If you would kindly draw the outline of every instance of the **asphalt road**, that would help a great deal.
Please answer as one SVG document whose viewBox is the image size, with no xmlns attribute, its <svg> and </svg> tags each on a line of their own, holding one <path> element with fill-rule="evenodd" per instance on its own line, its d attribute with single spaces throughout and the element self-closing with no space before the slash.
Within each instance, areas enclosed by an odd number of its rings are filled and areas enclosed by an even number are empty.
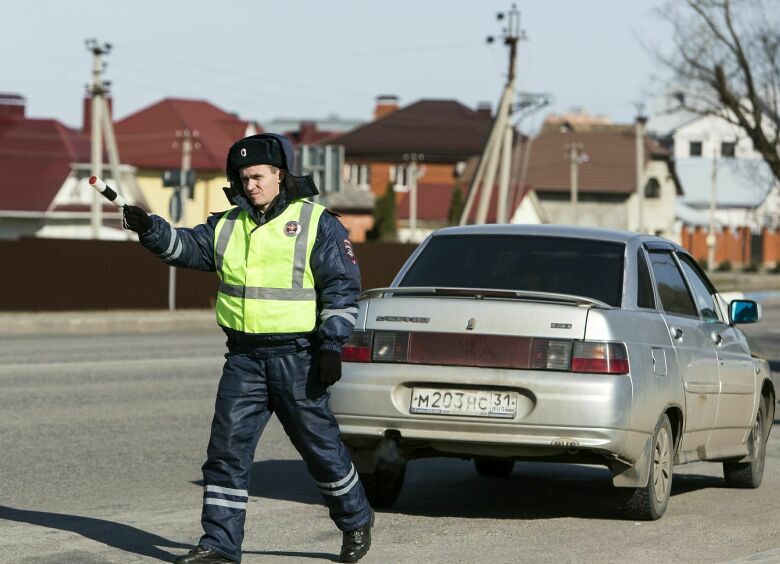
<svg viewBox="0 0 780 564">
<path fill-rule="evenodd" d="M 202 493 L 199 481 L 224 347 L 219 330 L 159 334 L 0 337 L 0 562 L 63 563 L 104 563 L 169 561 L 197 540 Z M 676 467 L 668 513 L 658 522 L 621 521 L 606 468 L 518 463 L 510 478 L 479 478 L 470 462 L 442 459 L 410 462 L 404 491 L 394 509 L 377 513 L 373 547 L 364 562 L 725 562 L 754 556 L 752 562 L 780 562 L 780 434 L 776 428 L 770 439 L 764 482 L 758 490 L 725 489 L 720 464 L 699 463 Z M 311 562 L 336 560 L 341 538 L 329 519 L 314 484 L 277 422 L 271 421 L 256 452 L 246 530 L 245 562 Z M 770 358 L 780 360 L 780 306 L 765 309 L 767 320 L 750 330 Z"/>
</svg>

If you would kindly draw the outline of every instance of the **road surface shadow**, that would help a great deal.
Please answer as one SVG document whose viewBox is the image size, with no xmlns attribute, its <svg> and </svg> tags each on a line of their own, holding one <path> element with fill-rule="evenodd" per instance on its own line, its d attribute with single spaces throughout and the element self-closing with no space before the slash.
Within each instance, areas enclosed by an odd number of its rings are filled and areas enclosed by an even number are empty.
<svg viewBox="0 0 780 564">
<path fill-rule="evenodd" d="M 174 542 L 158 535 L 127 525 L 106 520 L 82 516 L 20 509 L 0 505 L 0 519 L 24 523 L 76 533 L 84 537 L 117 549 L 136 554 L 165 561 L 171 561 L 175 555 L 159 548 L 189 549 L 192 545 Z"/>
<path fill-rule="evenodd" d="M 413 461 L 409 463 L 404 486 L 398 502 L 386 512 L 414 515 L 501 519 L 544 519 L 566 517 L 577 517 L 587 519 L 623 519 L 619 509 L 619 496 L 612 483 L 609 471 L 605 467 L 529 462 L 517 463 L 512 474 L 504 479 L 478 476 L 471 461 L 440 458 Z M 302 460 L 268 460 L 254 463 L 249 496 L 311 504 L 324 504 L 322 499 Z M 707 488 L 723 488 L 725 484 L 722 478 L 696 474 L 676 474 L 673 480 L 672 497 Z"/>
</svg>

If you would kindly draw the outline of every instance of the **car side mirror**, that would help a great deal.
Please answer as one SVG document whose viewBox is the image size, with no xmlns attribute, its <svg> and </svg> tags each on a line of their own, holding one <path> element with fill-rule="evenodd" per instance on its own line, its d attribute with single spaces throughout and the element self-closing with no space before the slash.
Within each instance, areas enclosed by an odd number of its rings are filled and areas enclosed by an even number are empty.
<svg viewBox="0 0 780 564">
<path fill-rule="evenodd" d="M 754 323 L 762 320 L 762 310 L 761 305 L 754 301 L 750 300 L 732 300 L 729 305 L 729 318 L 731 323 L 736 324 Z"/>
</svg>

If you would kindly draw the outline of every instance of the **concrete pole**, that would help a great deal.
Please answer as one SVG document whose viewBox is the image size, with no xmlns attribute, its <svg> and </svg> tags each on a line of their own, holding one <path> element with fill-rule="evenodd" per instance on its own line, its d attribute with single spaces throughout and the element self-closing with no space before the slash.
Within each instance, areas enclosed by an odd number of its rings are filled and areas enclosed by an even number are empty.
<svg viewBox="0 0 780 564">
<path fill-rule="evenodd" d="M 644 210 L 644 166 L 645 162 L 644 145 L 644 126 L 647 118 L 638 115 L 635 125 L 636 149 L 636 184 L 637 206 L 637 231 L 641 233 L 645 233 Z"/>
<path fill-rule="evenodd" d="M 488 159 L 485 178 L 482 188 L 475 224 L 485 224 L 487 220 L 487 214 L 489 208 L 498 168 L 499 158 L 502 152 L 505 136 L 505 130 L 508 119 L 508 109 L 505 114 L 497 118 L 496 127 L 498 131 L 497 141 Z"/>
<path fill-rule="evenodd" d="M 410 208 L 409 227 L 410 233 L 409 238 L 410 242 L 415 242 L 417 226 L 417 168 L 416 155 L 412 155 L 408 170 L 409 179 L 410 203 Z"/>
<path fill-rule="evenodd" d="M 102 123 L 102 131 L 106 142 L 106 146 L 112 178 L 115 184 L 114 188 L 121 192 L 122 185 L 119 154 L 107 101 L 104 97 L 100 99 Z"/>
<path fill-rule="evenodd" d="M 499 180 L 499 190 L 497 208 L 497 223 L 507 223 L 508 219 L 507 214 L 510 174 L 512 159 L 513 129 L 511 124 L 507 121 L 502 149 L 501 172 Z"/>
<path fill-rule="evenodd" d="M 502 94 L 496 116 L 493 124 L 484 150 L 480 158 L 476 173 L 471 182 L 466 202 L 461 217 L 459 224 L 466 225 L 488 162 L 496 149 L 496 145 L 501 143 L 503 130 L 499 128 L 500 117 L 508 111 L 513 94 L 513 90 L 510 85 L 506 85 Z M 483 192 L 485 184 L 483 184 Z"/>
<path fill-rule="evenodd" d="M 569 161 L 570 159 L 570 191 L 572 220 L 572 224 L 576 225 L 578 222 L 578 213 L 577 209 L 578 203 L 578 177 L 579 153 L 577 144 L 573 143 L 570 146 Z"/>
<path fill-rule="evenodd" d="M 101 56 L 103 51 L 97 47 L 93 51 L 93 80 L 91 90 L 91 176 L 103 177 L 102 164 L 102 158 L 101 117 L 103 89 L 102 78 L 102 61 Z M 102 211 L 103 199 L 96 191 L 92 191 L 91 214 L 91 224 L 92 238 L 96 239 L 100 238 L 100 231 L 102 224 Z"/>
<path fill-rule="evenodd" d="M 708 254 L 708 268 L 709 272 L 713 272 L 715 267 L 716 251 L 715 216 L 717 187 L 717 173 L 718 159 L 717 150 L 714 145 L 713 150 L 713 154 L 711 180 L 711 190 L 709 212 L 709 230 L 707 238 Z"/>
</svg>

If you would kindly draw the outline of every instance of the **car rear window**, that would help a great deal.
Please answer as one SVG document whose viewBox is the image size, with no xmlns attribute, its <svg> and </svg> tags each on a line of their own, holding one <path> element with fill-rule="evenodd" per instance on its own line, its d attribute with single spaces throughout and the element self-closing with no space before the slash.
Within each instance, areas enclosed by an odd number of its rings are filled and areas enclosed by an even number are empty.
<svg viewBox="0 0 780 564">
<path fill-rule="evenodd" d="M 624 244 L 583 239 L 511 235 L 450 235 L 433 237 L 414 262 L 399 285 L 406 286 L 507 289 L 559 293 L 593 298 L 617 307 L 621 305 L 624 252 Z"/>
</svg>

